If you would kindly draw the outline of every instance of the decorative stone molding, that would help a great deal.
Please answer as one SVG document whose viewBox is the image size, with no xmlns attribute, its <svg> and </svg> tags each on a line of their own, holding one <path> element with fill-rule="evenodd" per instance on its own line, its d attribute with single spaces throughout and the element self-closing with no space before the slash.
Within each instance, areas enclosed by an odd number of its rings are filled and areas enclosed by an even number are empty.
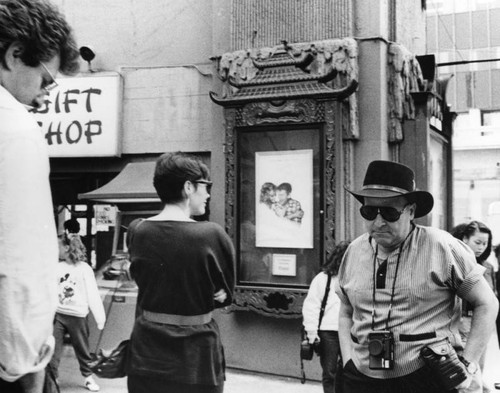
<svg viewBox="0 0 500 393">
<path fill-rule="evenodd" d="M 289 101 L 271 102 L 259 102 L 247 104 L 242 108 L 238 109 L 237 125 L 246 125 L 250 126 L 270 124 L 295 123 L 310 123 L 316 121 L 324 121 L 324 105 L 314 100 L 297 100 Z"/>
<path fill-rule="evenodd" d="M 399 143 L 403 141 L 404 137 L 402 129 L 402 121 L 405 119 L 415 119 L 415 106 L 410 93 L 424 91 L 424 81 L 419 63 L 415 55 L 399 44 L 391 43 L 388 48 L 388 104 L 389 108 L 388 121 L 388 128 L 389 142 L 394 143 Z"/>
<path fill-rule="evenodd" d="M 278 288 L 267 288 L 256 287 L 252 288 L 235 288 L 233 304 L 225 309 L 227 313 L 235 311 L 252 311 L 262 315 L 278 318 L 302 318 L 302 308 L 304 300 L 307 294 L 307 290 L 294 290 Z"/>
<path fill-rule="evenodd" d="M 357 100 L 356 93 L 352 94 L 357 87 L 358 73 L 358 49 L 357 42 L 350 38 L 344 38 L 302 43 L 284 44 L 269 48 L 263 48 L 244 50 L 226 53 L 219 57 L 214 58 L 217 74 L 222 82 L 222 90 L 217 94 L 211 92 L 210 96 L 214 102 L 225 107 L 242 105 L 253 101 L 297 99 L 310 97 L 329 99 L 342 99 L 348 97 L 350 114 L 350 129 L 343 135 L 347 139 L 359 139 L 359 127 L 357 119 Z M 257 75 L 270 67 L 289 67 L 296 72 L 285 70 L 280 74 Z M 270 86 L 264 96 L 258 87 L 264 85 Z M 292 89 L 287 86 L 291 83 L 296 83 L 296 87 Z M 289 84 L 283 87 L 282 83 Z"/>
</svg>

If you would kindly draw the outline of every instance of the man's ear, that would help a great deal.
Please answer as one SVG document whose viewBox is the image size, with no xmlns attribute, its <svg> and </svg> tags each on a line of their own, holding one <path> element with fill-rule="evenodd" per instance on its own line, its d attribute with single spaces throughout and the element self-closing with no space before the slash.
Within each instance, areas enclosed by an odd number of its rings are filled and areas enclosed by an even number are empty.
<svg viewBox="0 0 500 393">
<path fill-rule="evenodd" d="M 192 194 L 193 188 L 193 184 L 189 181 L 185 181 L 184 183 L 183 190 L 183 194 L 187 197 Z"/>
<path fill-rule="evenodd" d="M 24 45 L 18 42 L 13 42 L 8 48 L 5 54 L 4 61 L 4 63 L 9 70 L 13 67 L 14 67 L 17 62 L 22 61 L 21 57 L 25 50 Z"/>
<path fill-rule="evenodd" d="M 410 206 L 410 212 L 413 219 L 415 216 L 417 206 L 416 203 L 411 203 Z"/>
</svg>

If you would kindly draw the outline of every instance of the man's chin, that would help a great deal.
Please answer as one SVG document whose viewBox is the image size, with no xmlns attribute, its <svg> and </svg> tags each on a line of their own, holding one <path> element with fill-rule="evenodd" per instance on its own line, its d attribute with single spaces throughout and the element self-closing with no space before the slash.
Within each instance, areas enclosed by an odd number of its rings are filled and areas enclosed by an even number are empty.
<svg viewBox="0 0 500 393">
<path fill-rule="evenodd" d="M 32 106 L 37 109 L 43 106 L 46 98 L 45 99 L 45 95 L 41 95 L 43 96 L 37 96 L 32 102 Z"/>
<path fill-rule="evenodd" d="M 27 110 L 34 112 L 42 106 L 42 104 L 35 99 L 29 103 L 23 103 Z"/>
</svg>

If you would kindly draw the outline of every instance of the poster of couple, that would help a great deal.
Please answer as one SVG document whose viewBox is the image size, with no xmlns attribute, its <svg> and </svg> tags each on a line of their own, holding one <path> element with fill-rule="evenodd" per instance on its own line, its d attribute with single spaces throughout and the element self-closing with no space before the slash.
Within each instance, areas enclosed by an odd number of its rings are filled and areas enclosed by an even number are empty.
<svg viewBox="0 0 500 393">
<path fill-rule="evenodd" d="M 262 152 L 255 152 L 256 228 L 256 247 L 295 248 L 313 248 L 313 214 L 314 210 L 313 197 L 313 149 L 297 150 Z"/>
</svg>

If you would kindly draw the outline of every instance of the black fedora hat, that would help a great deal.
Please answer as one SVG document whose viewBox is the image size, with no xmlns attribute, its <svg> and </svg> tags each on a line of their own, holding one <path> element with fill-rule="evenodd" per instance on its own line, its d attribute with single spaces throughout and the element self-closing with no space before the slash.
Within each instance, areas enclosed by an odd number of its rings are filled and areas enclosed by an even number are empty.
<svg viewBox="0 0 500 393">
<path fill-rule="evenodd" d="M 410 203 L 416 203 L 416 207 L 415 218 L 423 217 L 432 210 L 434 202 L 433 196 L 429 192 L 416 190 L 415 183 L 415 178 L 413 170 L 402 164 L 390 161 L 377 160 L 371 162 L 368 166 L 364 180 L 362 189 L 358 191 L 353 191 L 346 189 L 349 192 L 359 201 L 364 204 L 364 197 L 379 198 L 388 198 L 401 196 L 405 196 Z"/>
</svg>

